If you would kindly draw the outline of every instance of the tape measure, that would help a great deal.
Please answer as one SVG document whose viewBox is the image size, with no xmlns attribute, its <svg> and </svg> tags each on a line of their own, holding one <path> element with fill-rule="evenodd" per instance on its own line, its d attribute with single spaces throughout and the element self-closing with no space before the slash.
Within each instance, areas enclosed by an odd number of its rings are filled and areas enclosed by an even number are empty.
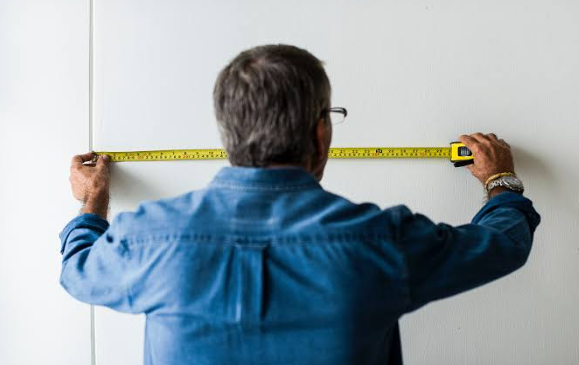
<svg viewBox="0 0 579 365">
<path fill-rule="evenodd" d="M 347 148 L 349 147 L 330 148 L 329 157 L 335 159 L 356 159 L 360 158 L 367 159 L 402 158 L 445 158 L 454 163 L 456 167 L 462 166 L 473 163 L 473 156 L 470 150 L 463 144 L 459 142 L 454 142 L 448 147 L 363 147 Z M 98 155 L 106 155 L 110 156 L 112 162 L 149 161 L 201 160 L 226 159 L 228 154 L 222 149 L 176 149 L 171 150 L 132 151 L 120 152 L 94 152 Z"/>
</svg>

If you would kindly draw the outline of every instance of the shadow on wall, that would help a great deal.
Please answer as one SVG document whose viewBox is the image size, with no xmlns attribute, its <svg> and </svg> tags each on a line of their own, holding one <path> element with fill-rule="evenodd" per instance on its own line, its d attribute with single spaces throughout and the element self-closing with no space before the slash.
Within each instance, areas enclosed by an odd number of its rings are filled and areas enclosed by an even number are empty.
<svg viewBox="0 0 579 365">
<path fill-rule="evenodd" d="M 515 169 L 525 184 L 532 186 L 532 190 L 546 191 L 551 190 L 557 187 L 560 176 L 557 175 L 557 171 L 550 165 L 546 159 L 537 153 L 533 153 L 529 151 L 516 146 L 512 146 L 512 150 L 515 163 Z"/>
<path fill-rule="evenodd" d="M 144 200 L 160 199 L 163 195 L 163 186 L 156 184 L 150 180 L 151 174 L 147 173 L 146 169 L 137 169 L 137 162 L 132 165 L 120 163 L 118 164 L 111 164 L 111 201 L 115 209 L 127 210 L 136 208 L 136 204 Z"/>
<path fill-rule="evenodd" d="M 526 186 L 528 194 L 525 194 L 533 201 L 535 206 L 543 218 L 543 222 L 550 217 L 566 216 L 579 218 L 579 194 L 576 189 L 576 185 L 567 183 L 570 181 L 579 181 L 579 171 L 573 166 L 566 165 L 564 161 L 552 159 L 559 158 L 553 154 L 561 155 L 565 154 L 560 152 L 555 152 L 550 156 L 536 152 L 532 152 L 513 146 L 512 148 L 515 161 L 515 168 Z"/>
</svg>

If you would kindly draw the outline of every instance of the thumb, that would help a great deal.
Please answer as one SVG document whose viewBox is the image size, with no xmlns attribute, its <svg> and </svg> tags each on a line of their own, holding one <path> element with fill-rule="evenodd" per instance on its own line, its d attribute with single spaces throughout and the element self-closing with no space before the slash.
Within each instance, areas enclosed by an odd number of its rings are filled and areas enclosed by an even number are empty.
<svg viewBox="0 0 579 365">
<path fill-rule="evenodd" d="M 96 166 L 102 168 L 108 168 L 110 163 L 110 157 L 107 155 L 100 155 L 98 159 L 97 158 Z"/>
</svg>

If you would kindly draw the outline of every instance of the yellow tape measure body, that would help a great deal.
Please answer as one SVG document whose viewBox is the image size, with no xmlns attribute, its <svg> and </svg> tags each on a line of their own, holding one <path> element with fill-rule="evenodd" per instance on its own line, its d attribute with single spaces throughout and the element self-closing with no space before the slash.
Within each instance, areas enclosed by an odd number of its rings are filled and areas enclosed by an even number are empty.
<svg viewBox="0 0 579 365">
<path fill-rule="evenodd" d="M 449 159 L 453 162 L 472 160 L 472 154 L 467 156 L 460 154 L 470 152 L 462 143 L 454 143 L 449 147 L 382 147 L 330 148 L 329 157 L 337 159 L 347 159 L 364 158 L 368 159 L 397 158 L 444 158 Z M 110 156 L 112 162 L 145 161 L 197 160 L 227 159 L 227 153 L 222 149 L 177 149 L 175 150 L 133 151 L 119 152 L 96 152 L 97 155 L 106 155 Z"/>
</svg>

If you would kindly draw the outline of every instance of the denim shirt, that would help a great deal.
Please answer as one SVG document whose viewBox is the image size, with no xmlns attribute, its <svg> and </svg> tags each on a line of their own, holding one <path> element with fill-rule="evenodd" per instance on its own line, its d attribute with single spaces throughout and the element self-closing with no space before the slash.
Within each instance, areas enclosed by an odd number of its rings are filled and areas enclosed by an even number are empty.
<svg viewBox="0 0 579 365">
<path fill-rule="evenodd" d="M 270 169 L 227 167 L 221 170 L 207 188 L 167 199 L 143 202 L 135 212 L 119 213 L 111 224 L 95 215 L 85 214 L 73 219 L 61 233 L 63 259 L 61 285 L 74 297 L 83 302 L 110 307 L 121 312 L 146 314 L 144 357 L 146 364 L 309 364 L 400 364 L 402 360 L 397 322 L 401 316 L 432 301 L 465 291 L 506 275 L 522 266 L 529 255 L 534 231 L 541 220 L 530 200 L 519 194 L 507 192 L 494 197 L 477 213 L 471 223 L 456 227 L 436 223 L 402 205 L 383 210 L 373 204 L 355 204 L 322 188 L 311 174 L 299 168 Z"/>
</svg>

